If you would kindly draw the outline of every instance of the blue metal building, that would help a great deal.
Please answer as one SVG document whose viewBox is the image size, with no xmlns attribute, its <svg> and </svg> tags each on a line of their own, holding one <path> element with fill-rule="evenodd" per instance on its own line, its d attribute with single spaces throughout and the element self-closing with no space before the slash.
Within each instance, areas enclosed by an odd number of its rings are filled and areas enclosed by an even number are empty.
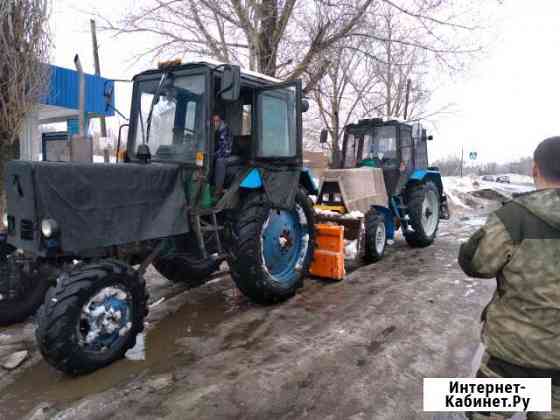
<svg viewBox="0 0 560 420">
<path fill-rule="evenodd" d="M 37 160 L 41 151 L 39 125 L 53 123 L 66 123 L 68 134 L 77 134 L 79 126 L 79 77 L 77 71 L 49 64 L 50 74 L 50 80 L 47 94 L 40 101 L 36 109 L 27 116 L 23 129 L 21 140 L 21 159 Z M 85 112 L 88 120 L 102 116 L 109 117 L 114 115 L 114 81 L 101 77 L 85 73 L 86 92 L 85 105 Z"/>
</svg>

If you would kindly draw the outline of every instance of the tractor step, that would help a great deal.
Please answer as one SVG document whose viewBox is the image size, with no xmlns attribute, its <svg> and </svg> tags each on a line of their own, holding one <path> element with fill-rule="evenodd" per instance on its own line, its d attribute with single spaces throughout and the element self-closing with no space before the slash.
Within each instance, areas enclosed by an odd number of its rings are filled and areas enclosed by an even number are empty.
<svg viewBox="0 0 560 420">
<path fill-rule="evenodd" d="M 208 225 L 210 226 L 201 226 L 201 231 L 208 232 L 222 231 L 225 228 L 222 226 L 217 226 L 217 227 Z"/>
<path fill-rule="evenodd" d="M 225 260 L 228 256 L 228 254 L 224 253 L 214 253 L 209 256 L 209 258 L 213 259 L 215 261 L 220 261 Z"/>
</svg>

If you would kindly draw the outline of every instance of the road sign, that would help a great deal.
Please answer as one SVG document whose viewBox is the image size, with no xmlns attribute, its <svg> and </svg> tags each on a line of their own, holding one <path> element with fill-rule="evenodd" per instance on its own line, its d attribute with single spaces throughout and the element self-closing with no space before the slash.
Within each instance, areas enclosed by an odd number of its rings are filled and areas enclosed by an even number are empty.
<svg viewBox="0 0 560 420">
<path fill-rule="evenodd" d="M 477 152 L 470 152 L 469 155 L 470 160 L 476 160 L 477 158 L 477 154 L 478 156 Z"/>
</svg>

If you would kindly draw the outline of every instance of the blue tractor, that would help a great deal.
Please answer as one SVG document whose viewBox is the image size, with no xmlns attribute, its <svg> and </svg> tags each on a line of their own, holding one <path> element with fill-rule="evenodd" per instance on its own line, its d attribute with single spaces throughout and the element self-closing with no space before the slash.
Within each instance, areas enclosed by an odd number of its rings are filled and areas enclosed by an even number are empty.
<svg viewBox="0 0 560 420">
<path fill-rule="evenodd" d="M 322 176 L 320 190 L 315 207 L 318 221 L 336 222 L 345 226 L 345 239 L 357 241 L 358 256 L 372 262 L 382 259 L 388 239 L 393 239 L 396 231 L 400 228 L 409 245 L 415 247 L 425 247 L 432 244 L 437 234 L 440 219 L 449 219 L 449 210 L 440 172 L 437 167 L 430 167 L 428 161 L 427 142 L 432 139 L 420 123 L 410 124 L 395 120 L 384 121 L 378 118 L 361 120 L 356 124 L 351 124 L 345 127 L 341 157 L 336 169 L 328 169 Z M 326 141 L 326 132 L 322 132 L 321 141 Z"/>
<path fill-rule="evenodd" d="M 87 373 L 121 358 L 134 344 L 138 333 L 143 329 L 148 297 L 143 276 L 150 263 L 167 279 L 193 288 L 205 283 L 226 259 L 236 286 L 251 300 L 260 304 L 288 300 L 301 286 L 312 259 L 315 240 L 313 205 L 308 195 L 316 192 L 313 180 L 302 164 L 302 114 L 309 107 L 302 95 L 302 80 L 283 82 L 258 73 L 241 71 L 238 66 L 204 62 L 171 62 L 134 76 L 130 121 L 124 161 L 102 164 L 70 162 L 8 162 L 5 177 L 7 212 L 4 217 L 5 231 L 0 233 L 0 326 L 22 321 L 42 305 L 36 316 L 39 349 L 50 364 L 69 374 Z M 230 141 L 231 152 L 219 157 L 217 147 Z M 218 163 L 223 169 L 218 183 Z"/>
</svg>

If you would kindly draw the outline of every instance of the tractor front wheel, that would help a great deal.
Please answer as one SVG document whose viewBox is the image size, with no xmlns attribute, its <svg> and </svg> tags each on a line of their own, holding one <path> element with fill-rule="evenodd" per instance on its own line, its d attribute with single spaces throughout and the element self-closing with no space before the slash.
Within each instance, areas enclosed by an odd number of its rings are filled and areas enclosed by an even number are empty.
<svg viewBox="0 0 560 420">
<path fill-rule="evenodd" d="M 73 375 L 84 374 L 108 365 L 124 356 L 127 350 L 135 345 L 137 334 L 143 330 L 145 317 L 147 313 L 147 298 L 144 279 L 129 266 L 117 260 L 106 260 L 98 263 L 78 266 L 70 272 L 62 274 L 59 278 L 56 286 L 48 290 L 43 306 L 38 310 L 36 337 L 40 351 L 49 364 L 66 373 Z"/>
<path fill-rule="evenodd" d="M 407 195 L 407 204 L 409 217 L 410 219 L 408 228 L 403 232 L 406 240 L 409 245 L 413 247 L 425 247 L 432 244 L 436 236 L 439 225 L 440 215 L 440 196 L 438 188 L 430 181 L 425 184 L 418 184 L 410 188 Z"/>
<path fill-rule="evenodd" d="M 30 316 L 33 315 L 42 303 L 48 288 L 50 287 L 50 277 L 52 274 L 48 269 L 34 265 L 30 267 L 28 271 L 24 271 L 22 266 L 15 261 L 14 248 L 3 242 L 0 246 L 0 326 L 5 326 L 24 321 Z"/>
<path fill-rule="evenodd" d="M 296 193 L 294 205 L 290 210 L 271 207 L 263 193 L 252 194 L 239 211 L 235 232 L 237 239 L 236 246 L 232 248 L 229 263 L 233 279 L 241 292 L 254 302 L 262 304 L 281 302 L 293 296 L 298 288 L 302 286 L 304 277 L 307 273 L 312 260 L 315 236 L 314 227 L 314 216 L 312 204 L 305 192 L 301 190 Z"/>
<path fill-rule="evenodd" d="M 385 251 L 387 240 L 386 228 L 384 216 L 372 209 L 365 214 L 365 231 L 366 235 L 365 242 L 366 247 L 364 256 L 366 261 L 372 263 L 381 260 Z"/>
</svg>

